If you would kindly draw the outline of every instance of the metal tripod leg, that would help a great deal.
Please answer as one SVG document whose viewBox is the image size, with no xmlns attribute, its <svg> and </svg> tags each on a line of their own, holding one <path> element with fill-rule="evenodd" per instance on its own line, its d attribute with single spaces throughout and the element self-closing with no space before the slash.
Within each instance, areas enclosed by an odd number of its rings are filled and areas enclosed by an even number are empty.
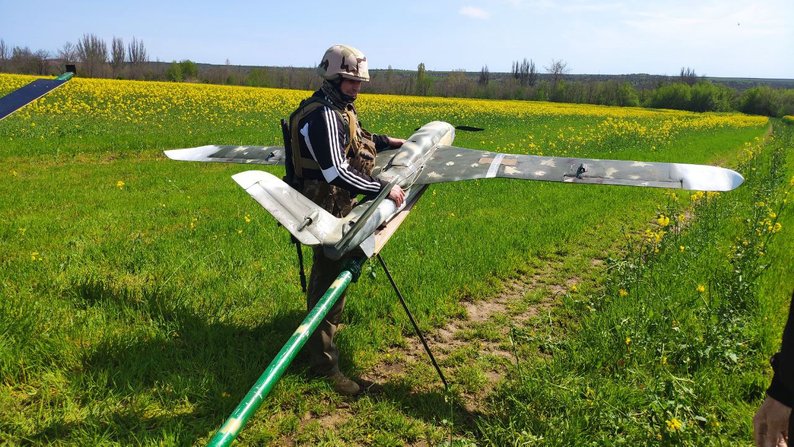
<svg viewBox="0 0 794 447">
<path fill-rule="evenodd" d="M 446 391 L 448 391 L 449 387 L 447 382 L 429 347 L 423 335 L 415 321 L 401 293 L 391 275 L 386 265 L 384 260 L 378 252 L 377 257 L 384 271 L 399 299 L 416 333 L 420 339 L 431 361 L 444 385 Z"/>
</svg>

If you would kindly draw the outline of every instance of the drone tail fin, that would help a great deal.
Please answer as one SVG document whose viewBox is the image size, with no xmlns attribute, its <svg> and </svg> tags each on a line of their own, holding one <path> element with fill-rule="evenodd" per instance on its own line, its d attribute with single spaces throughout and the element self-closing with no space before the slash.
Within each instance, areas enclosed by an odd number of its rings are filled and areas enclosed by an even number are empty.
<svg viewBox="0 0 794 447">
<path fill-rule="evenodd" d="M 235 181 L 252 196 L 255 200 L 272 214 L 280 224 L 286 228 L 291 234 L 303 244 L 311 246 L 335 244 L 340 237 L 343 220 L 335 217 L 275 176 L 263 171 L 252 170 L 243 172 L 232 176 Z"/>
</svg>

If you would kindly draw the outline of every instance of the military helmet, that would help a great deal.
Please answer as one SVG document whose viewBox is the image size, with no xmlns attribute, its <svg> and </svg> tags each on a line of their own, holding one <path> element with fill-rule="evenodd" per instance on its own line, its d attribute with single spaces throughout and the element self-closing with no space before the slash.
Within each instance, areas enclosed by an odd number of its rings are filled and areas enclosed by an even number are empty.
<svg viewBox="0 0 794 447">
<path fill-rule="evenodd" d="M 368 71 L 366 57 L 362 52 L 355 48 L 350 46 L 337 44 L 330 47 L 325 53 L 317 69 L 320 75 L 325 79 L 331 81 L 335 81 L 341 78 L 368 82 L 370 79 Z"/>
</svg>

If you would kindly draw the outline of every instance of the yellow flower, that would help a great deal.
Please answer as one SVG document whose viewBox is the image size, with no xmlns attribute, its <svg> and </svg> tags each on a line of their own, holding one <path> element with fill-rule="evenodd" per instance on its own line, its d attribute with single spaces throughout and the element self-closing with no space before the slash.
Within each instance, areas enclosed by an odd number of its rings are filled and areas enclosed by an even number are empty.
<svg viewBox="0 0 794 447">
<path fill-rule="evenodd" d="M 705 291 L 706 290 L 704 285 L 700 284 L 699 284 L 696 289 L 698 293 L 704 293 Z"/>
<path fill-rule="evenodd" d="M 661 359 L 660 363 L 663 365 L 667 365 L 668 361 L 667 362 L 667 358 L 666 356 L 662 356 Z"/>
<path fill-rule="evenodd" d="M 681 245 L 680 247 L 679 245 L 679 251 L 683 253 L 685 250 L 685 246 Z"/>
<path fill-rule="evenodd" d="M 41 260 L 41 257 L 39 253 L 40 252 L 34 251 L 32 252 L 31 253 L 31 261 L 36 261 Z"/>
<path fill-rule="evenodd" d="M 776 233 L 780 231 L 782 229 L 782 225 L 780 222 L 776 222 L 772 228 L 771 231 L 772 233 Z"/>
<path fill-rule="evenodd" d="M 577 286 L 574 284 L 570 286 L 569 290 L 572 292 L 577 292 L 578 290 Z"/>
<path fill-rule="evenodd" d="M 669 217 L 668 217 L 663 214 L 657 218 L 657 222 L 659 226 L 664 227 L 668 226 L 670 222 L 670 221 Z"/>
<path fill-rule="evenodd" d="M 122 180 L 118 180 L 116 184 L 116 187 L 120 189 L 123 189 L 125 185 L 125 182 Z"/>
<path fill-rule="evenodd" d="M 621 288 L 618 292 L 620 297 L 625 297 L 629 294 L 627 290 Z"/>
<path fill-rule="evenodd" d="M 666 421 L 667 430 L 671 432 L 673 432 L 681 430 L 682 426 L 683 425 L 681 421 L 674 417 L 669 420 Z"/>
<path fill-rule="evenodd" d="M 244 219 L 247 224 L 251 222 L 251 219 L 249 214 L 246 214 L 244 217 Z"/>
<path fill-rule="evenodd" d="M 632 341 L 630 337 L 626 337 L 625 342 L 625 343 L 628 347 L 630 345 Z"/>
</svg>

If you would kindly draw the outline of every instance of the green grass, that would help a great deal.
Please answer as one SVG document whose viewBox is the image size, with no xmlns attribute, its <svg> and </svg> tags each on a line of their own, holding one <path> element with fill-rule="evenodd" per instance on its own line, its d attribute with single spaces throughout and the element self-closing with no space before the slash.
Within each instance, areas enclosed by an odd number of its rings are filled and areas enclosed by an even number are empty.
<svg viewBox="0 0 794 447">
<path fill-rule="evenodd" d="M 134 126 L 98 116 L 20 112 L 0 123 L 0 440 L 9 443 L 99 445 L 185 445 L 205 443 L 248 390 L 303 317 L 305 304 L 299 287 L 294 250 L 285 231 L 228 178 L 245 167 L 171 162 L 159 150 L 213 143 L 277 143 L 275 118 L 293 105 L 284 102 L 267 111 L 234 110 L 183 120 L 188 110 L 167 110 Z M 500 291 L 504 279 L 538 271 L 554 285 L 576 276 L 581 286 L 556 308 L 515 331 L 523 371 L 494 396 L 531 406 L 537 395 L 524 402 L 526 374 L 545 374 L 549 356 L 563 356 L 589 324 L 581 315 L 611 315 L 600 297 L 615 288 L 589 260 L 621 257 L 623 234 L 641 231 L 671 199 L 661 190 L 494 180 L 432 186 L 383 253 L 423 329 L 431 330 L 465 314 L 460 301 L 487 300 Z M 456 352 L 444 363 L 457 387 L 445 396 L 429 364 L 420 363 L 386 385 L 385 397 L 348 402 L 335 395 L 324 382 L 307 379 L 302 362 L 291 368 L 243 432 L 241 444 L 369 445 L 438 444 L 454 438 L 459 444 L 487 433 L 489 440 L 553 439 L 525 414 L 510 419 L 493 403 L 484 415 L 467 415 L 459 403 L 469 392 L 483 388 L 483 370 L 500 362 L 477 356 L 478 339 L 507 343 L 494 323 L 472 329 L 466 336 L 471 345 Z M 736 165 L 742 147 L 764 133 L 764 126 L 682 130 L 662 143 L 630 133 L 607 133 L 606 140 L 577 143 L 576 136 L 595 128 L 617 109 L 587 108 L 587 113 L 539 114 L 501 110 L 504 103 L 425 99 L 391 113 L 375 108 L 376 100 L 364 98 L 361 111 L 369 127 L 403 136 L 432 118 L 488 128 L 482 133 L 459 133 L 456 146 L 522 152 L 532 140 L 546 154 Z M 412 331 L 383 274 L 374 264 L 351 289 L 339 341 L 344 371 L 357 374 L 375 368 Z M 604 434 L 591 426 L 586 413 L 564 410 L 557 401 L 576 407 L 584 373 L 576 369 L 573 374 L 538 385 L 547 405 L 539 415 L 573 415 L 558 439 Z M 751 402 L 735 413 L 747 417 L 763 381 L 760 351 L 771 352 L 776 333 L 769 328 L 763 346 L 749 358 L 756 386 L 739 401 Z M 600 329 L 602 351 L 580 350 L 606 366 L 626 337 Z M 646 404 L 647 396 L 618 387 L 599 398 L 598 409 L 628 402 Z M 768 296 L 769 316 L 781 309 L 779 294 L 763 280 L 756 296 Z M 720 197 L 721 203 L 745 202 L 749 187 Z M 632 120 L 650 126 L 664 121 L 667 112 L 649 114 Z M 731 425 L 714 436 L 749 436 L 745 426 Z M 47 99 L 55 104 L 68 98 L 67 85 Z M 789 281 L 792 274 L 777 261 L 771 269 Z M 791 251 L 771 247 L 768 256 L 778 261 Z M 194 105 L 198 110 L 210 110 L 215 96 Z M 650 374 L 658 370 L 636 363 L 637 375 Z M 328 428 L 325 417 L 348 414 Z M 524 307 L 544 298 L 529 292 Z M 633 333 L 633 346 L 652 342 Z M 656 257 L 674 263 L 670 248 Z M 528 103 L 509 103 L 510 107 L 547 107 Z M 655 275 L 664 280 L 670 273 L 662 268 Z M 711 281 L 714 273 L 706 268 L 703 281 Z"/>
<path fill-rule="evenodd" d="M 778 126 L 774 139 L 752 160 L 742 165 L 748 182 L 734 193 L 701 201 L 694 209 L 696 218 L 679 233 L 669 232 L 655 254 L 647 245 L 637 245 L 612 262 L 608 285 L 579 330 L 558 340 L 552 361 L 519 372 L 492 397 L 500 416 L 479 421 L 488 444 L 505 445 L 517 441 L 515 427 L 526 429 L 527 439 L 543 439 L 543 445 L 720 445 L 726 442 L 751 444 L 751 418 L 769 382 L 768 358 L 777 348 L 794 275 L 790 257 L 794 244 L 790 237 L 791 213 L 781 213 L 791 189 L 794 160 L 789 149 L 794 141 L 792 129 Z M 571 298 L 558 312 L 580 313 L 586 310 L 586 303 Z M 533 339 L 524 334 L 525 348 L 531 349 Z M 772 232 L 775 222 L 783 224 L 780 232 Z"/>
</svg>

